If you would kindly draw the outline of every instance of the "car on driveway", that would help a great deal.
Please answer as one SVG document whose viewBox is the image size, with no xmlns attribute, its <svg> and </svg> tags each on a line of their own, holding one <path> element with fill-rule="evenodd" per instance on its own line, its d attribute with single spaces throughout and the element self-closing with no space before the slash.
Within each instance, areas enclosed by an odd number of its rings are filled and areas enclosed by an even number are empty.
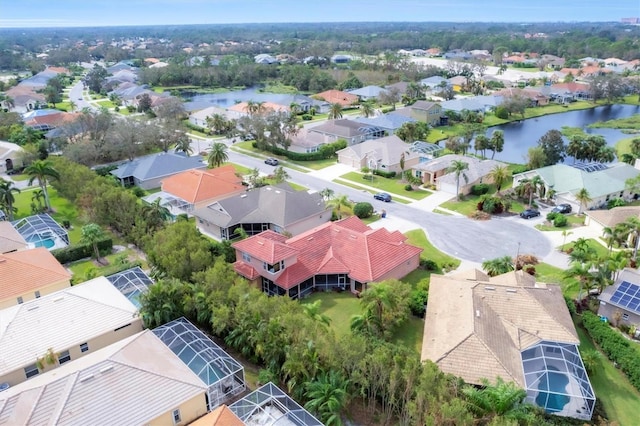
<svg viewBox="0 0 640 426">
<path fill-rule="evenodd" d="M 570 204 L 559 204 L 551 210 L 551 212 L 556 213 L 567 214 L 572 212 L 572 208 Z"/>
<path fill-rule="evenodd" d="M 540 216 L 540 212 L 538 210 L 532 209 L 527 209 L 520 213 L 520 217 L 525 219 L 529 219 L 535 217 Z"/>
<path fill-rule="evenodd" d="M 386 202 L 391 202 L 392 198 L 390 194 L 382 192 L 374 195 L 374 199 Z"/>
<path fill-rule="evenodd" d="M 268 157 L 264 162 L 268 165 L 277 166 L 279 163 L 278 159 L 272 157 Z"/>
</svg>

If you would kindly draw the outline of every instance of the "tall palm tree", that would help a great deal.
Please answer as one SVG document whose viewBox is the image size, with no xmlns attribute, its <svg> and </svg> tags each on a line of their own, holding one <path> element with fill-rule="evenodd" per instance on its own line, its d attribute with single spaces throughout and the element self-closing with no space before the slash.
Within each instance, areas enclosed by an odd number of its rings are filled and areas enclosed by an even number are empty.
<svg viewBox="0 0 640 426">
<path fill-rule="evenodd" d="M 634 248 L 632 257 L 635 261 L 637 258 L 638 249 L 640 245 L 640 220 L 636 217 L 632 217 L 623 222 L 622 227 L 625 231 L 626 237 L 633 236 L 634 240 Z"/>
<path fill-rule="evenodd" d="M 465 172 L 469 167 L 468 163 L 461 160 L 454 160 L 451 164 L 447 169 L 447 173 L 454 173 L 456 178 L 456 196 L 460 195 L 459 194 L 459 190 L 460 178 L 462 176 L 467 183 L 468 181 L 468 177 Z"/>
<path fill-rule="evenodd" d="M 367 118 L 372 116 L 375 114 L 375 110 L 372 103 L 370 102 L 364 102 L 360 105 L 360 109 L 363 116 Z"/>
<path fill-rule="evenodd" d="M 342 106 L 338 103 L 334 103 L 330 105 L 330 106 L 328 114 L 328 119 L 339 119 L 343 117 L 342 108 Z"/>
<path fill-rule="evenodd" d="M 55 169 L 50 161 L 44 160 L 36 160 L 27 167 L 25 168 L 24 173 L 30 176 L 28 183 L 30 186 L 36 179 L 44 194 L 46 207 L 48 211 L 52 210 L 47 189 L 47 185 L 50 179 L 56 180 L 60 180 L 60 175 L 56 169 Z"/>
<path fill-rule="evenodd" d="M 531 206 L 533 201 L 533 195 L 537 193 L 542 199 L 544 188 L 545 188 L 544 183 L 544 182 L 540 176 L 536 174 L 531 180 L 531 188 L 529 202 L 529 206 Z"/>
<path fill-rule="evenodd" d="M 580 203 L 580 207 L 578 213 L 579 214 L 583 213 L 582 212 L 583 208 L 586 208 L 586 205 L 592 200 L 588 191 L 586 188 L 581 188 L 575 195 L 576 200 Z"/>
<path fill-rule="evenodd" d="M 215 168 L 221 166 L 224 162 L 228 161 L 227 147 L 224 143 L 220 142 L 215 142 L 212 146 L 207 158 L 208 164 L 210 168 Z"/>
<path fill-rule="evenodd" d="M 493 182 L 496 186 L 497 190 L 497 194 L 500 194 L 500 191 L 505 182 L 512 176 L 507 166 L 501 165 L 497 165 L 489 172 L 488 176 Z"/>
<path fill-rule="evenodd" d="M 346 195 L 338 195 L 328 200 L 327 203 L 328 206 L 336 210 L 336 214 L 339 220 L 342 218 L 341 213 L 341 207 L 351 207 L 351 203 Z"/>
<path fill-rule="evenodd" d="M 20 189 L 16 187 L 13 181 L 8 181 L 0 178 L 0 208 L 6 213 L 8 220 L 13 221 L 14 213 L 17 209 L 13 207 L 13 203 L 15 202 L 15 198 L 13 194 L 15 192 L 19 193 Z"/>
<path fill-rule="evenodd" d="M 182 152 L 186 155 L 189 156 L 193 153 L 193 149 L 191 146 L 191 141 L 188 136 L 184 135 L 178 139 L 175 145 L 175 151 L 178 152 Z"/>
</svg>

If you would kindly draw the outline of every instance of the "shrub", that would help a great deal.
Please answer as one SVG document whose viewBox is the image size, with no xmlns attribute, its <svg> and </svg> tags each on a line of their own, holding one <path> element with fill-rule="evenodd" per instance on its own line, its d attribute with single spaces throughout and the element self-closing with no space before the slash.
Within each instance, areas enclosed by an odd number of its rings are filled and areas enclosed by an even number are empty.
<svg viewBox="0 0 640 426">
<path fill-rule="evenodd" d="M 146 195 L 146 191 L 141 188 L 137 186 L 133 186 L 132 188 L 131 186 L 131 190 L 136 197 L 139 198 L 140 198 Z"/>
<path fill-rule="evenodd" d="M 387 171 L 375 169 L 373 172 L 376 175 L 381 176 L 387 178 L 393 178 L 396 176 L 396 172 L 394 171 L 387 172 Z"/>
<path fill-rule="evenodd" d="M 286 150 L 282 148 L 269 145 L 262 147 L 265 150 L 274 154 L 286 157 L 291 160 L 300 161 L 316 161 L 333 157 L 338 150 L 346 148 L 347 144 L 346 140 L 342 139 L 339 139 L 330 144 L 325 144 L 320 147 L 319 151 L 311 153 L 302 153 Z M 258 143 L 254 140 L 251 147 L 258 148 Z"/>
<path fill-rule="evenodd" d="M 307 121 L 312 120 L 313 116 L 310 114 L 304 114 L 301 116 L 302 120 Z"/>
<path fill-rule="evenodd" d="M 493 196 L 489 196 L 485 194 L 481 199 L 477 206 L 477 210 L 485 212 L 491 214 L 499 214 L 505 212 L 505 206 L 502 199 L 499 197 Z"/>
<path fill-rule="evenodd" d="M 471 193 L 474 195 L 483 195 L 488 193 L 490 188 L 489 184 L 484 183 L 480 183 L 480 184 L 473 185 L 471 189 Z"/>
<path fill-rule="evenodd" d="M 509 115 L 509 113 L 507 109 L 503 106 L 497 106 L 495 110 L 495 115 L 497 118 L 504 119 L 508 119 Z"/>
<path fill-rule="evenodd" d="M 412 191 L 413 189 L 413 188 L 411 184 L 407 184 L 407 186 L 406 184 L 404 188 L 405 190 L 406 191 Z"/>
<path fill-rule="evenodd" d="M 552 222 L 553 222 L 555 218 L 560 214 L 556 212 L 551 212 L 547 214 L 546 219 L 547 221 Z"/>
<path fill-rule="evenodd" d="M 627 203 L 624 199 L 620 198 L 612 198 L 614 199 L 610 199 L 607 203 L 607 208 L 610 209 L 627 205 Z"/>
<path fill-rule="evenodd" d="M 568 221 L 567 217 L 561 214 L 557 215 L 553 221 L 553 223 L 554 227 L 558 227 L 558 228 L 567 226 L 568 222 Z"/>
<path fill-rule="evenodd" d="M 356 203 L 353 209 L 354 214 L 359 218 L 362 219 L 370 217 L 373 213 L 374 210 L 372 205 L 368 202 L 358 202 L 360 203 Z"/>
<path fill-rule="evenodd" d="M 412 314 L 421 318 L 425 316 L 425 305 L 428 299 L 428 290 L 418 288 L 411 291 L 409 295 L 409 308 Z"/>
<path fill-rule="evenodd" d="M 61 264 L 63 264 L 82 259 L 91 257 L 94 254 L 92 245 L 84 244 L 76 244 L 64 248 L 52 250 L 51 253 Z M 100 254 L 102 255 L 111 253 L 113 243 L 111 238 L 103 239 L 97 243 Z"/>
<path fill-rule="evenodd" d="M 436 271 L 438 268 L 438 264 L 434 261 L 430 259 L 420 259 L 420 267 L 425 270 L 430 271 Z"/>
</svg>

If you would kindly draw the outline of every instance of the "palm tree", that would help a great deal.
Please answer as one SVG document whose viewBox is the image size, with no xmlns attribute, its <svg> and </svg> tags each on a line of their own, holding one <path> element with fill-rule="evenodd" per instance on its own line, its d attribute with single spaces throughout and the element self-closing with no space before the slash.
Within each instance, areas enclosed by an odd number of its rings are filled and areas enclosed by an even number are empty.
<svg viewBox="0 0 640 426">
<path fill-rule="evenodd" d="M 168 208 L 160 204 L 161 200 L 159 197 L 155 201 L 142 207 L 142 213 L 147 223 L 147 227 L 153 229 L 159 229 L 166 222 L 174 218 L 173 216 Z"/>
<path fill-rule="evenodd" d="M 24 173 L 30 176 L 28 183 L 30 186 L 36 179 L 44 194 L 46 207 L 49 212 L 51 210 L 50 199 L 47 190 L 47 184 L 50 179 L 58 180 L 60 179 L 60 175 L 56 169 L 52 165 L 50 161 L 44 160 L 36 160 L 27 167 L 25 168 Z"/>
<path fill-rule="evenodd" d="M 564 230 L 563 230 L 561 235 L 563 236 L 563 243 L 561 249 L 561 251 L 564 250 L 564 246 L 566 245 L 566 240 L 568 236 L 573 234 L 573 232 L 566 229 Z"/>
<path fill-rule="evenodd" d="M 370 313 L 370 318 L 369 325 L 376 328 L 369 330 L 380 337 L 384 336 L 386 329 L 386 325 L 385 317 L 391 312 L 395 311 L 396 305 L 392 287 L 385 283 L 380 283 L 370 287 L 362 293 L 361 303 L 364 311 Z"/>
<path fill-rule="evenodd" d="M 592 278 L 589 265 L 578 262 L 572 262 L 569 269 L 566 270 L 563 274 L 565 278 L 574 278 L 578 280 L 580 286 L 578 296 L 578 300 L 582 300 L 583 289 L 588 286 Z"/>
<path fill-rule="evenodd" d="M 375 114 L 375 110 L 372 103 L 370 102 L 364 102 L 360 105 L 360 109 L 363 116 L 367 118 L 372 116 Z"/>
<path fill-rule="evenodd" d="M 460 177 L 462 176 L 468 184 L 468 177 L 465 172 L 469 167 L 468 163 L 461 160 L 454 160 L 448 168 L 446 169 L 447 173 L 454 173 L 456 178 L 456 196 L 460 195 L 459 194 L 459 189 Z"/>
<path fill-rule="evenodd" d="M 191 140 L 185 134 L 182 138 L 181 136 L 176 143 L 175 147 L 175 151 L 178 152 L 182 152 L 186 155 L 189 156 L 193 153 L 193 149 L 191 146 Z"/>
<path fill-rule="evenodd" d="M 336 210 L 336 214 L 339 220 L 342 218 L 341 213 L 341 207 L 351 207 L 352 203 L 351 203 L 346 195 L 339 195 L 327 201 L 327 205 L 332 208 Z"/>
<path fill-rule="evenodd" d="M 325 202 L 330 200 L 334 197 L 335 193 L 333 189 L 329 188 L 324 188 L 324 189 L 320 191 L 320 195 L 321 195 Z"/>
<path fill-rule="evenodd" d="M 462 392 L 470 409 L 478 416 L 482 417 L 484 423 L 489 423 L 492 418 L 499 416 L 512 421 L 516 424 L 523 420 L 523 424 L 527 424 L 526 419 L 530 418 L 530 406 L 522 403 L 526 396 L 526 391 L 520 388 L 513 382 L 505 382 L 502 378 L 498 377 L 495 385 L 491 385 L 487 379 L 483 380 L 483 387 L 467 386 L 462 389 Z"/>
<path fill-rule="evenodd" d="M 76 107 L 77 109 L 77 104 L 72 100 L 70 100 L 69 103 L 69 107 L 71 111 L 71 112 L 75 111 Z"/>
<path fill-rule="evenodd" d="M 246 110 L 250 116 L 258 115 L 264 112 L 265 109 L 264 102 L 262 102 L 248 101 L 247 103 Z"/>
<path fill-rule="evenodd" d="M 207 124 L 210 128 L 216 134 L 221 134 L 225 131 L 227 127 L 227 123 L 225 117 L 220 114 L 214 114 L 205 118 Z"/>
<path fill-rule="evenodd" d="M 41 188 L 33 191 L 31 199 L 32 203 L 31 205 L 32 207 L 32 211 L 39 213 L 40 213 L 44 212 L 43 203 L 45 199 L 44 193 Z"/>
<path fill-rule="evenodd" d="M 486 261 L 482 263 L 482 268 L 488 275 L 492 277 L 506 273 L 514 270 L 514 265 L 513 260 L 509 255 L 501 257 Z"/>
<path fill-rule="evenodd" d="M 338 372 L 332 370 L 327 373 L 323 372 L 317 376 L 315 380 L 306 384 L 305 396 L 308 401 L 304 407 L 317 415 L 322 423 L 328 426 L 337 425 L 341 425 L 340 413 L 348 401 L 348 397 L 347 388 L 350 381 Z"/>
<path fill-rule="evenodd" d="M 5 211 L 7 218 L 12 222 L 14 213 L 17 209 L 13 207 L 13 203 L 15 202 L 15 198 L 12 192 L 20 192 L 20 189 L 15 186 L 13 181 L 8 181 L 0 178 L 0 208 Z"/>
<path fill-rule="evenodd" d="M 580 203 L 580 207 L 578 213 L 579 214 L 583 213 L 582 212 L 583 208 L 586 208 L 587 203 L 591 201 L 590 195 L 587 189 L 585 188 L 581 188 L 575 195 L 576 200 Z"/>
<path fill-rule="evenodd" d="M 221 166 L 224 162 L 228 161 L 227 147 L 224 143 L 220 142 L 215 142 L 212 146 L 209 153 L 207 158 L 208 164 L 210 168 L 215 168 Z"/>
<path fill-rule="evenodd" d="M 500 194 L 500 191 L 505 182 L 512 176 L 507 166 L 501 165 L 497 165 L 489 172 L 488 176 L 493 182 L 496 186 L 497 190 L 497 194 Z"/>
<path fill-rule="evenodd" d="M 533 196 L 536 192 L 541 197 L 545 194 L 541 193 L 544 189 L 544 182 L 540 176 L 536 174 L 531 180 L 531 188 L 529 202 L 529 206 L 531 206 L 533 201 Z"/>
<path fill-rule="evenodd" d="M 81 242 L 84 244 L 91 245 L 94 251 L 95 259 L 98 260 L 100 256 L 98 245 L 98 242 L 103 239 L 105 235 L 104 232 L 100 226 L 94 223 L 91 223 L 86 225 L 81 228 Z"/>
<path fill-rule="evenodd" d="M 274 171 L 274 179 L 275 183 L 280 183 L 285 182 L 288 178 L 289 180 L 290 176 L 284 168 L 283 166 L 278 166 Z"/>
<path fill-rule="evenodd" d="M 631 217 L 624 222 L 623 222 L 621 228 L 625 230 L 625 234 L 627 235 L 627 238 L 633 234 L 634 242 L 633 259 L 636 260 L 637 258 L 638 249 L 640 244 L 640 220 L 636 217 Z"/>
<path fill-rule="evenodd" d="M 331 321 L 329 317 L 321 312 L 321 306 L 322 300 L 317 300 L 311 303 L 307 303 L 303 305 L 303 312 L 310 318 L 324 325 L 329 326 Z"/>
<path fill-rule="evenodd" d="M 330 105 L 330 106 L 328 114 L 328 119 L 339 119 L 343 117 L 342 108 L 342 106 L 338 103 L 334 103 Z"/>
</svg>

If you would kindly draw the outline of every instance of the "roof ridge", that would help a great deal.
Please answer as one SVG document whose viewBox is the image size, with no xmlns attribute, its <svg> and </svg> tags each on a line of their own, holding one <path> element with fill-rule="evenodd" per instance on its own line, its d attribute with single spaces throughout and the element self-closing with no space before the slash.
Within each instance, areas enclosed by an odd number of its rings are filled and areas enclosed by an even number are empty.
<svg viewBox="0 0 640 426">
<path fill-rule="evenodd" d="M 104 301 L 88 297 L 74 293 L 69 293 L 69 290 L 79 286 L 84 283 L 79 284 L 79 285 L 66 288 L 62 290 L 60 290 L 66 294 L 69 294 L 78 298 L 81 299 L 96 303 L 97 304 L 111 308 L 113 308 L 126 313 L 131 313 L 120 306 L 118 306 L 111 304 L 105 303 Z M 138 314 L 134 313 L 133 318 Z M 38 300 L 37 298 L 33 301 Z"/>
<path fill-rule="evenodd" d="M 571 330 L 567 329 L 564 324 L 556 320 L 556 317 L 547 309 L 546 305 L 542 304 L 537 298 L 532 295 L 534 294 L 527 291 L 528 294 L 531 299 L 534 299 L 535 303 L 542 308 L 547 315 L 553 320 L 553 322 L 559 325 L 561 329 L 565 331 L 569 336 L 574 336 L 574 333 L 571 332 Z M 526 290 L 536 290 L 540 291 L 545 290 L 549 290 L 549 287 L 545 288 L 531 287 L 522 287 Z"/>
<path fill-rule="evenodd" d="M 41 399 L 44 392 L 48 384 L 46 385 L 40 386 L 36 400 L 37 402 Z M 34 413 L 36 408 L 39 405 L 35 402 L 30 409 L 30 410 L 26 418 L 28 420 L 30 420 Z"/>
<path fill-rule="evenodd" d="M 76 385 L 79 377 L 79 371 L 75 371 L 69 375 L 74 377 L 72 380 L 68 380 L 68 382 L 65 386 L 65 395 L 63 399 L 56 404 L 56 408 L 60 407 L 59 408 L 52 417 L 54 420 L 53 424 L 58 424 L 60 416 L 61 416 L 70 396 L 73 389 Z M 45 388 L 51 384 L 50 383 L 42 387 Z M 34 407 L 38 405 L 34 404 Z"/>
<path fill-rule="evenodd" d="M 445 352 L 438 359 L 433 362 L 437 364 L 445 358 L 459 347 L 471 337 L 475 335 L 475 332 L 470 332 L 465 338 L 461 340 L 455 345 L 451 348 Z"/>
<path fill-rule="evenodd" d="M 494 359 L 500 364 L 503 369 L 513 380 L 513 382 L 518 383 L 517 379 L 512 373 L 508 367 L 504 364 L 499 356 L 497 356 L 495 352 L 487 345 L 483 339 L 478 336 L 474 329 L 473 335 L 475 335 L 480 343 L 486 348 L 488 352 L 492 354 Z M 502 318 L 496 313 L 499 319 L 500 318 L 502 323 Z M 508 334 L 508 331 L 504 331 Z M 518 352 L 520 352 L 517 347 Z"/>
</svg>

